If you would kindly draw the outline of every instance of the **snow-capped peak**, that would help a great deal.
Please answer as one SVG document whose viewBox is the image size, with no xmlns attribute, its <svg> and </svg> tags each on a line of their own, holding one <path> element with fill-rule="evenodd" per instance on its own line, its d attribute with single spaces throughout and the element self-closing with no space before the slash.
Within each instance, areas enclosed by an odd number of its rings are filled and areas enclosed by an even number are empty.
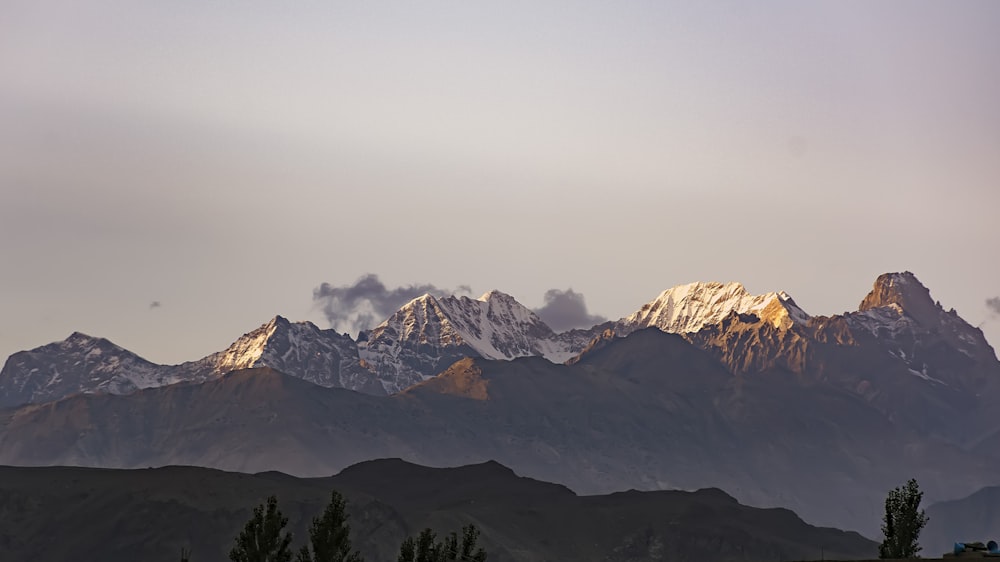
<svg viewBox="0 0 1000 562">
<path fill-rule="evenodd" d="M 792 298 L 785 292 L 771 292 L 760 295 L 751 295 L 741 283 L 696 282 L 670 288 L 664 291 L 655 299 L 619 322 L 620 332 L 625 333 L 651 326 L 670 333 L 686 333 L 697 332 L 707 325 L 719 323 L 730 313 L 753 314 L 778 327 L 788 327 L 793 323 L 805 323 L 810 317 L 797 306 Z"/>
<path fill-rule="evenodd" d="M 382 393 L 381 387 L 375 380 L 374 375 L 361 365 L 356 343 L 349 336 L 330 329 L 324 331 L 309 321 L 292 322 L 281 316 L 276 316 L 267 323 L 241 337 L 225 350 L 205 359 L 214 363 L 213 372 L 218 375 L 235 370 L 257 367 L 270 367 L 289 375 L 295 376 L 325 387 L 342 387 L 372 393 Z"/>
<path fill-rule="evenodd" d="M 549 337 L 554 334 L 531 310 L 523 306 L 511 296 L 493 289 L 475 300 L 465 296 L 435 297 L 431 295 L 423 295 L 409 302 L 393 315 L 371 331 L 368 348 L 374 348 L 391 333 L 398 335 L 399 341 L 416 340 L 423 342 L 439 342 L 451 345 L 467 345 L 484 358 L 495 359 L 505 359 L 534 354 L 533 340 Z"/>
<path fill-rule="evenodd" d="M 475 300 L 486 302 L 494 300 L 517 303 L 516 299 L 512 296 L 496 289 L 488 291 Z"/>
<path fill-rule="evenodd" d="M 179 381 L 160 367 L 105 339 L 75 332 L 64 340 L 10 355 L 0 371 L 0 408 L 30 402 L 40 402 L 77 393 L 109 392 L 116 394 L 126 394 L 139 389 L 168 384 Z"/>
<path fill-rule="evenodd" d="M 261 358 L 269 341 L 280 327 L 286 328 L 290 325 L 289 321 L 277 314 L 268 322 L 256 329 L 242 336 L 221 353 L 216 368 L 217 373 L 254 367 Z"/>
<path fill-rule="evenodd" d="M 492 289 L 477 299 L 464 296 L 439 297 L 424 295 L 412 300 L 368 333 L 367 341 L 359 342 L 360 356 L 382 376 L 387 391 L 394 392 L 412 385 L 445 368 L 460 357 L 475 356 L 491 359 L 506 360 L 527 356 L 543 356 L 563 361 L 569 353 L 568 344 L 558 341 L 554 332 L 533 312 L 508 294 Z"/>
</svg>

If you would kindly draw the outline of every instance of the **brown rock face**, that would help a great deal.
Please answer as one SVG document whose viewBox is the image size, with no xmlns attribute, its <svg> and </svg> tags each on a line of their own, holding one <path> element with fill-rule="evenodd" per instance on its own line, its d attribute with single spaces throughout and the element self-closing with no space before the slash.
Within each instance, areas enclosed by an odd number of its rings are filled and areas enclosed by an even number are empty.
<svg viewBox="0 0 1000 562">
<path fill-rule="evenodd" d="M 439 375 L 416 385 L 418 387 L 425 387 L 441 394 L 446 394 L 468 398 L 475 400 L 489 400 L 489 380 L 483 376 L 482 370 L 472 358 L 467 357 L 458 361 Z"/>
<path fill-rule="evenodd" d="M 882 274 L 876 281 L 872 290 L 861 303 L 858 313 L 845 315 L 853 328 L 869 331 L 879 339 L 888 352 L 904 361 L 909 369 L 917 376 L 925 376 L 973 396 L 994 393 L 1000 389 L 1000 363 L 981 330 L 965 322 L 953 309 L 946 311 L 931 298 L 929 290 L 910 272 Z"/>
<path fill-rule="evenodd" d="M 859 306 L 859 313 L 877 308 L 897 306 L 906 312 L 909 316 L 924 326 L 936 323 L 939 315 L 944 310 L 931 299 L 929 291 L 916 277 L 913 273 L 907 271 L 900 273 L 886 273 L 881 275 L 876 279 L 872 291 L 864 298 Z"/>
<path fill-rule="evenodd" d="M 910 272 L 881 274 L 875 282 L 872 290 L 862 301 L 858 311 L 830 317 L 812 317 L 805 323 L 776 324 L 752 314 L 735 314 L 684 338 L 715 355 L 738 377 L 752 377 L 771 369 L 785 369 L 806 384 L 829 384 L 856 393 L 894 420 L 921 433 L 942 435 L 968 446 L 976 441 L 974 435 L 989 431 L 1000 432 L 1000 424 L 987 420 L 995 410 L 988 398 L 1000 391 L 1000 363 L 980 330 L 963 321 L 954 310 L 946 311 L 931 298 L 929 290 Z"/>
<path fill-rule="evenodd" d="M 726 366 L 736 375 L 748 375 L 775 368 L 782 368 L 798 375 L 804 374 L 807 370 L 806 357 L 808 350 L 809 341 L 800 334 L 801 330 L 793 328 L 790 324 L 786 326 L 777 326 L 751 314 L 739 314 L 733 313 L 717 325 L 709 326 L 696 333 L 686 335 L 687 339 L 699 347 L 715 352 Z"/>
</svg>

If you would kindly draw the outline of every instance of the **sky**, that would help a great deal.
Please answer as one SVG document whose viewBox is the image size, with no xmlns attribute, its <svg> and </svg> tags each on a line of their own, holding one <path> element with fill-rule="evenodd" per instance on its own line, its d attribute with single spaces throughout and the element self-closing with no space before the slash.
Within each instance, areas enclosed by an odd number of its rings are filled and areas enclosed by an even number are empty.
<svg viewBox="0 0 1000 562">
<path fill-rule="evenodd" d="M 329 327 L 329 295 L 346 296 L 361 283 L 406 295 L 413 288 L 474 295 L 500 288 L 531 308 L 585 303 L 584 316 L 620 318 L 671 286 L 696 281 L 741 281 L 752 293 L 785 290 L 809 313 L 829 315 L 855 309 L 880 272 L 912 270 L 934 297 L 982 330 L 995 348 L 999 343 L 1000 249 L 1000 2 L 671 2 L 667 1 L 397 2 L 179 0 L 175 2 L 4 0 L 0 13 L 0 357 L 65 338 L 74 331 L 103 336 L 155 362 L 174 363 L 207 356 L 278 314 Z M 356 325 L 379 311 L 370 301 L 360 312 L 337 300 L 335 326 Z"/>
</svg>

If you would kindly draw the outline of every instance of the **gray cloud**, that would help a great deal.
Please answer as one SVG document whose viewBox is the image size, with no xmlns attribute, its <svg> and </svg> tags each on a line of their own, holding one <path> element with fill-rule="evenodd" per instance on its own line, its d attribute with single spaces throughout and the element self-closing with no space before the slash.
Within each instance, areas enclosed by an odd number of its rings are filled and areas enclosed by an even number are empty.
<svg viewBox="0 0 1000 562">
<path fill-rule="evenodd" d="M 162 306 L 160 301 L 152 301 L 149 306 L 150 309 L 153 309 L 158 308 Z"/>
<path fill-rule="evenodd" d="M 986 304 L 991 313 L 994 315 L 1000 316 L 1000 297 L 991 297 L 986 300 Z"/>
<path fill-rule="evenodd" d="M 351 285 L 335 286 L 323 282 L 313 293 L 313 301 L 321 308 L 331 327 L 339 331 L 353 333 L 370 328 L 382 321 L 409 301 L 424 294 L 442 296 L 458 293 L 471 293 L 471 288 L 467 285 L 461 285 L 455 290 L 442 289 L 432 284 L 418 284 L 389 288 L 382 282 L 376 274 L 366 274 Z"/>
<path fill-rule="evenodd" d="M 534 310 L 537 315 L 557 333 L 575 328 L 588 328 L 607 320 L 604 316 L 588 314 L 584 296 L 570 289 L 564 291 L 557 289 L 550 289 L 545 293 L 543 306 Z"/>
</svg>

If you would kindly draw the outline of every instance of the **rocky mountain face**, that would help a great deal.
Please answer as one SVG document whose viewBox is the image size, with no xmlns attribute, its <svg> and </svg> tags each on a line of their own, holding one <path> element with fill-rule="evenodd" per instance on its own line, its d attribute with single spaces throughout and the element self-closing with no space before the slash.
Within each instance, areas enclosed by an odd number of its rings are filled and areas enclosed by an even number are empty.
<svg viewBox="0 0 1000 562">
<path fill-rule="evenodd" d="M 371 394 L 385 394 L 382 386 L 372 372 L 361 364 L 356 343 L 349 335 L 330 330 L 322 330 L 310 322 L 290 322 L 281 316 L 277 316 L 268 323 L 240 338 L 224 351 L 202 360 L 215 376 L 236 370 L 258 367 L 269 367 L 324 387 L 345 388 Z"/>
<path fill-rule="evenodd" d="M 357 343 L 348 335 L 321 329 L 309 322 L 291 322 L 280 316 L 237 339 L 229 348 L 201 359 L 177 365 L 156 365 L 109 342 L 77 333 L 62 341 L 11 356 L 0 373 L 0 408 L 55 400 L 77 393 L 128 394 L 138 389 L 183 382 L 198 383 L 234 370 L 265 366 L 325 387 L 344 388 L 374 395 L 393 394 L 433 376 L 464 356 L 506 360 L 527 356 L 540 356 L 560 363 L 579 353 L 604 326 L 556 334 L 530 310 L 502 291 L 490 291 L 478 299 L 424 295 L 411 301 L 374 329 L 360 334 Z"/>
<path fill-rule="evenodd" d="M 647 328 L 593 347 L 571 365 L 554 364 L 538 356 L 506 360 L 461 359 L 439 375 L 392 396 L 370 396 L 336 388 L 323 388 L 269 369 L 248 369 L 202 383 L 140 390 L 128 396 L 79 395 L 56 402 L 22 407 L 0 416 L 0 464 L 94 466 L 128 468 L 182 464 L 249 472 L 276 470 L 303 476 L 322 476 L 371 458 L 399 457 L 435 467 L 496 460 L 527 476 L 562 483 L 580 493 L 605 493 L 628 489 L 693 489 L 717 485 L 750 505 L 791 507 L 811 522 L 877 534 L 885 492 L 911 476 L 918 478 L 930 498 L 958 497 L 995 482 L 997 463 L 895 421 L 864 396 L 823 381 L 805 379 L 778 367 L 737 378 L 710 352 L 700 350 L 679 336 Z M 905 373 L 907 380 L 927 382 Z"/>
<path fill-rule="evenodd" d="M 11 356 L 0 373 L 0 407 L 53 400 L 78 392 L 127 394 L 138 389 L 180 382 L 199 383 L 235 369 L 268 366 L 322 386 L 345 388 L 375 395 L 396 393 L 436 375 L 463 357 L 505 360 L 535 355 L 560 364 L 611 337 L 621 337 L 648 327 L 679 335 L 718 358 L 737 377 L 781 368 L 803 379 L 831 384 L 863 397 L 892 418 L 928 434 L 935 434 L 964 446 L 989 448 L 989 444 L 1000 440 L 1000 423 L 984 397 L 993 395 L 1000 385 L 1000 363 L 980 330 L 969 325 L 953 311 L 945 311 L 911 272 L 880 275 L 857 311 L 830 317 L 810 316 L 782 291 L 753 296 L 739 283 L 696 283 L 670 288 L 626 318 L 591 328 L 556 334 L 533 313 L 510 296 L 494 290 L 479 298 L 423 296 L 413 300 L 372 330 L 361 334 L 357 342 L 332 330 L 322 330 L 308 322 L 291 323 L 280 316 L 238 339 L 227 349 L 197 361 L 174 366 L 155 365 L 106 341 L 75 334 L 67 340 Z"/>
<path fill-rule="evenodd" d="M 495 461 L 453 468 L 427 468 L 390 458 L 351 466 L 335 476 L 305 480 L 277 473 L 241 474 L 191 467 L 174 467 L 125 471 L 60 467 L 40 468 L 0 467 L 0 558 L 41 562 L 76 560 L 174 562 L 183 548 L 190 550 L 192 560 L 223 560 L 254 507 L 270 494 L 276 495 L 297 549 L 306 541 L 309 520 L 323 511 L 333 489 L 346 497 L 353 545 L 369 560 L 395 560 L 402 540 L 429 526 L 443 534 L 471 523 L 481 530 L 479 544 L 487 550 L 489 560 L 499 562 L 540 562 L 546 560 L 613 562 L 668 560 L 698 562 L 872 558 L 877 546 L 857 534 L 810 526 L 786 509 L 751 509 L 716 488 L 689 492 L 632 492 L 601 496 L 579 496 L 564 487 L 519 476 Z"/>
<path fill-rule="evenodd" d="M 945 311 L 911 272 L 881 274 L 857 311 L 831 317 L 809 316 L 784 292 L 752 296 L 738 283 L 697 283 L 674 287 L 597 335 L 585 349 L 596 349 L 646 326 L 677 334 L 715 356 L 740 381 L 774 370 L 785 371 L 802 383 L 831 385 L 863 398 L 895 422 L 912 430 L 990 455 L 1000 457 L 1000 420 L 992 399 L 1000 384 L 1000 362 L 980 330 L 963 321 L 954 310 Z"/>
<path fill-rule="evenodd" d="M 162 386 L 188 380 L 200 383 L 207 375 L 187 377 L 168 368 L 152 363 L 104 339 L 75 332 L 65 340 L 15 354 L 8 358 L 0 374 L 0 408 L 32 402 L 43 402 L 82 392 L 100 392 L 116 394 L 127 394 L 143 388 Z"/>
<path fill-rule="evenodd" d="M 958 316 L 954 309 L 945 311 L 939 302 L 933 301 L 927 288 L 922 285 L 911 272 L 884 274 L 877 279 L 872 290 L 861 303 L 858 312 L 845 315 L 848 324 L 856 330 L 870 331 L 888 352 L 906 364 L 911 374 L 929 382 L 956 387 L 963 391 L 977 395 L 997 389 L 1000 385 L 998 362 L 994 349 L 988 344 L 981 330 L 970 325 Z"/>
<path fill-rule="evenodd" d="M 576 330 L 557 335 L 540 318 L 509 295 L 491 290 L 476 300 L 463 296 L 439 297 L 424 295 L 408 303 L 380 325 L 359 337 L 360 355 L 379 377 L 388 393 L 395 393 L 436 375 L 462 357 L 508 360 L 528 356 L 540 356 L 554 362 L 563 362 L 581 351 L 593 336 L 591 331 Z"/>
<path fill-rule="evenodd" d="M 830 384 L 862 397 L 892 419 L 926 435 L 932 435 L 968 447 L 1000 428 L 994 420 L 990 396 L 1000 382 L 1000 362 L 980 331 L 962 320 L 954 311 L 946 311 L 931 299 L 929 291 L 909 272 L 880 275 L 857 311 L 834 317 L 807 317 L 792 313 L 793 322 L 777 321 L 763 312 L 733 310 L 719 322 L 683 335 L 692 343 L 716 355 L 736 376 L 749 377 L 774 368 L 785 369 L 803 380 Z M 777 318 L 785 317 L 779 308 Z"/>
<path fill-rule="evenodd" d="M 383 388 L 374 375 L 360 361 L 356 344 L 350 337 L 331 330 L 322 330 L 309 322 L 293 323 L 277 315 L 271 321 L 241 337 L 225 350 L 198 360 L 177 365 L 160 365 L 154 364 L 106 340 L 77 333 L 62 341 L 12 355 L 0 371 L 0 408 L 23 404 L 48 402 L 79 393 L 129 394 L 139 389 L 163 386 L 178 383 L 200 383 L 237 369 L 268 366 L 321 386 L 346 388 L 374 394 L 384 394 Z"/>
<path fill-rule="evenodd" d="M 1000 482 L 1000 419 L 992 400 L 1000 380 L 1000 362 L 980 331 L 940 306 L 911 272 L 880 275 L 857 311 L 829 317 L 807 315 L 783 292 L 752 296 L 740 284 L 698 283 L 672 288 L 621 321 L 558 335 L 510 296 L 494 291 L 480 297 L 417 298 L 359 340 L 279 317 L 244 336 L 223 352 L 177 366 L 156 366 L 104 340 L 76 334 L 61 342 L 11 356 L 0 375 L 0 407 L 37 402 L 0 415 L 0 463 L 136 467 L 178 463 L 249 471 L 276 469 L 303 475 L 322 475 L 366 459 L 395 456 L 435 465 L 498 460 L 532 476 L 565 483 L 580 492 L 718 486 L 755 505 L 793 507 L 813 522 L 860 528 L 875 536 L 884 492 L 915 475 L 932 500 L 954 497 Z M 248 367 L 271 367 L 287 375 L 260 368 L 228 378 L 226 371 Z M 51 402 L 81 392 L 91 395 Z"/>
</svg>

